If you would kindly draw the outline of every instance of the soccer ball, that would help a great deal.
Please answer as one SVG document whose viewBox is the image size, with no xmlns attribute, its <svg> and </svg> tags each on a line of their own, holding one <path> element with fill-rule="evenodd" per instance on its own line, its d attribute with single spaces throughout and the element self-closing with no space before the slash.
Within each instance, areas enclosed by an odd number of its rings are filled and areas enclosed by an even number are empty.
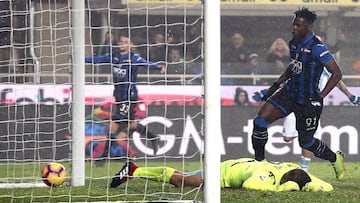
<svg viewBox="0 0 360 203">
<path fill-rule="evenodd" d="M 60 186 L 65 182 L 66 176 L 66 171 L 65 167 L 61 164 L 56 162 L 52 162 L 45 165 L 42 170 L 42 179 L 45 184 L 49 186 Z"/>
</svg>

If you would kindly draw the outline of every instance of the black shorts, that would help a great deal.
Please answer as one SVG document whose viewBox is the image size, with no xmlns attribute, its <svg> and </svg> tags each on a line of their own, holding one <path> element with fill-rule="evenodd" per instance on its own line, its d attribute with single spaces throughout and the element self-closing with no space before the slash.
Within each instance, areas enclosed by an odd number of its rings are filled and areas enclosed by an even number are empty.
<svg viewBox="0 0 360 203">
<path fill-rule="evenodd" d="M 116 102 L 116 106 L 115 113 L 112 117 L 113 122 L 117 122 L 133 120 L 135 119 L 135 110 L 137 101 L 118 101 L 120 102 Z"/>
<path fill-rule="evenodd" d="M 273 95 L 267 101 L 272 104 L 286 116 L 292 112 L 294 112 L 296 119 L 296 128 L 300 134 L 314 134 L 318 126 L 319 120 L 322 112 L 323 106 L 323 100 L 311 100 L 304 104 L 300 104 L 295 101 L 288 93 L 285 88 L 281 88 Z"/>
</svg>

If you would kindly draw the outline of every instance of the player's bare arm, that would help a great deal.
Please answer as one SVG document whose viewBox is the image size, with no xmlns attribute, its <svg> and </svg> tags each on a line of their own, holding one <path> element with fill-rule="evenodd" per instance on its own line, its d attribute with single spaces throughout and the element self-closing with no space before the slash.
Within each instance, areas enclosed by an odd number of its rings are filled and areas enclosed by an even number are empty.
<svg viewBox="0 0 360 203">
<path fill-rule="evenodd" d="M 337 85 L 337 86 L 349 99 L 352 104 L 356 105 L 360 105 L 360 97 L 352 94 L 347 88 L 347 87 L 343 81 L 341 80 L 340 80 Z"/>
<path fill-rule="evenodd" d="M 322 98 L 326 97 L 331 90 L 336 86 L 341 79 L 342 78 L 342 74 L 340 69 L 339 66 L 335 60 L 336 59 L 332 59 L 326 64 L 326 68 L 332 73 L 327 83 L 326 84 L 325 88 L 323 90 L 320 94 L 320 95 Z"/>
<path fill-rule="evenodd" d="M 350 98 L 352 95 L 350 91 L 348 90 L 346 86 L 342 80 L 340 80 L 337 85 L 337 86 L 346 96 Z"/>
</svg>

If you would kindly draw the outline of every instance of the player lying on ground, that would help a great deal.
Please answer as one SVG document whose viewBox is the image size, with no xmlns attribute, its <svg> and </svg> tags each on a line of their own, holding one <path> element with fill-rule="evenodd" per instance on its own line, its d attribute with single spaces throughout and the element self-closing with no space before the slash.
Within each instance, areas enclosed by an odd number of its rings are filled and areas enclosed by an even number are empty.
<svg viewBox="0 0 360 203">
<path fill-rule="evenodd" d="M 302 170 L 299 165 L 292 163 L 274 163 L 266 161 L 256 161 L 255 159 L 247 158 L 242 158 L 235 160 L 228 160 L 221 163 L 221 188 L 241 188 L 254 190 L 273 191 L 279 192 L 282 191 L 314 191 L 312 192 L 323 191 L 328 192 L 333 190 L 332 185 Z M 134 177 L 140 177 L 159 182 L 166 182 L 178 187 L 185 186 L 193 186 L 197 187 L 203 185 L 203 171 L 200 170 L 192 172 L 185 173 L 169 167 L 140 167 L 132 162 L 128 162 L 123 167 L 112 179 L 110 186 L 112 188 L 118 187 L 121 184 Z"/>
</svg>

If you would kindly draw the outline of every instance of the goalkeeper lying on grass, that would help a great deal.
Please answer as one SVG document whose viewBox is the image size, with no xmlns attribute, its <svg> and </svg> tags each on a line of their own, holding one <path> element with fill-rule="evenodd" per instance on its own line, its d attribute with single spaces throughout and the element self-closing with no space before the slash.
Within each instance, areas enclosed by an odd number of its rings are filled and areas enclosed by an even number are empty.
<svg viewBox="0 0 360 203">
<path fill-rule="evenodd" d="M 235 160 L 229 160 L 221 163 L 221 188 L 241 188 L 254 190 L 273 191 L 314 191 L 312 192 L 323 191 L 327 192 L 333 190 L 332 185 L 302 170 L 299 165 L 292 163 L 274 163 L 265 161 L 256 161 L 255 159 L 247 158 L 242 158 Z M 123 167 L 112 179 L 110 186 L 112 188 L 118 187 L 121 184 L 134 177 L 146 178 L 150 180 L 169 183 L 176 186 L 200 186 L 203 182 L 202 178 L 203 176 L 203 171 L 197 171 L 185 173 L 169 167 L 140 167 L 132 162 L 128 162 Z"/>
</svg>

